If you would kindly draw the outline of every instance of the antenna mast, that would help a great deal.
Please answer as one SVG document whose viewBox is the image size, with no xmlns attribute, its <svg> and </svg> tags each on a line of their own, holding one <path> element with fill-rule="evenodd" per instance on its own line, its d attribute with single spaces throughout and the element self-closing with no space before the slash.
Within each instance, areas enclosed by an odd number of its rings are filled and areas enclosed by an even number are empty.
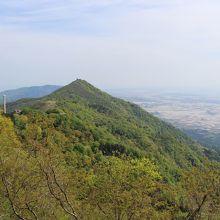
<svg viewBox="0 0 220 220">
<path fill-rule="evenodd" d="M 3 95 L 3 110 L 5 115 L 7 112 L 7 108 L 6 99 L 6 95 Z"/>
</svg>

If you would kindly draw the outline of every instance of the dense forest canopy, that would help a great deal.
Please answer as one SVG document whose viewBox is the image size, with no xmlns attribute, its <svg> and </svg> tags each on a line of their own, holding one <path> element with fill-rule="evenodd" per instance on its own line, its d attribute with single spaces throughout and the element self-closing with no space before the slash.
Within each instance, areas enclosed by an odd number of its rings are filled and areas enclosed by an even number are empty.
<svg viewBox="0 0 220 220">
<path fill-rule="evenodd" d="M 219 219 L 220 213 L 219 207 L 220 197 L 219 156 L 215 151 L 206 149 L 189 138 L 177 129 L 146 112 L 136 105 L 113 97 L 103 92 L 82 80 L 77 80 L 72 83 L 43 98 L 20 100 L 9 105 L 9 115 L 0 115 L 0 219 L 83 219 L 87 220 L 106 219 L 124 220 L 149 219 L 155 220 L 186 219 Z M 12 113 L 16 109 L 22 109 L 21 114 Z"/>
</svg>

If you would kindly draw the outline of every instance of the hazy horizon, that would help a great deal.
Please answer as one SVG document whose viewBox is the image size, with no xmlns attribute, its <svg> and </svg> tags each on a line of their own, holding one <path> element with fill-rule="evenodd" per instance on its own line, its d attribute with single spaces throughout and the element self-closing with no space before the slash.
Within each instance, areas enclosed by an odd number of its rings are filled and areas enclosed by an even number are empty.
<svg viewBox="0 0 220 220">
<path fill-rule="evenodd" d="M 136 87 L 120 87 L 116 88 L 106 87 L 97 87 L 99 86 L 92 84 L 95 86 L 104 91 L 113 95 L 113 96 L 124 97 L 141 97 L 139 98 L 147 97 L 149 92 L 149 95 L 155 94 L 156 96 L 161 95 L 173 95 L 175 96 L 179 94 L 180 95 L 198 96 L 206 98 L 210 97 L 211 98 L 217 98 L 220 94 L 220 87 L 219 89 L 211 88 L 213 89 L 195 88 L 171 87 L 158 87 L 154 86 Z M 60 85 L 51 84 L 47 83 L 47 84 L 30 85 L 14 87 L 3 89 L 0 86 L 0 93 L 3 92 L 20 89 L 33 87 L 54 86 L 58 86 L 62 87 L 67 85 L 72 82 L 63 85 L 59 84 Z M 87 81 L 90 83 L 92 82 Z"/>
</svg>

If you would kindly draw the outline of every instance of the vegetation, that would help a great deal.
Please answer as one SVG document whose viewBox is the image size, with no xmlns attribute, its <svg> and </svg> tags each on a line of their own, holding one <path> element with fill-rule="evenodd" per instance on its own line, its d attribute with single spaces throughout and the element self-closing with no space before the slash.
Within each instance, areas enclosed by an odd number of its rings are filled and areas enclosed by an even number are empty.
<svg viewBox="0 0 220 220">
<path fill-rule="evenodd" d="M 194 142 L 178 130 L 154 117 L 135 105 L 112 97 L 82 80 L 78 80 L 42 99 L 22 100 L 10 105 L 11 112 L 16 108 L 22 108 L 22 114 L 0 115 L 0 219 L 70 219 L 101 220 L 108 219 L 123 220 L 150 219 L 154 220 L 187 219 L 219 219 L 220 214 L 219 205 L 220 200 L 219 195 L 219 172 L 218 155 L 212 156 L 213 161 L 209 160 L 206 149 Z"/>
</svg>

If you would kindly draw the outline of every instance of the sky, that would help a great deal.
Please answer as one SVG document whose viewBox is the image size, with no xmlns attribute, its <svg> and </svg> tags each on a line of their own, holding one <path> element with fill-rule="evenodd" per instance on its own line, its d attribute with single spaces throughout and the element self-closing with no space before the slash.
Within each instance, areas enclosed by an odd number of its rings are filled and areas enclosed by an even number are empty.
<svg viewBox="0 0 220 220">
<path fill-rule="evenodd" d="M 65 85 L 80 77 L 101 88 L 111 89 L 118 88 L 143 88 L 154 87 L 190 89 L 194 88 L 203 90 L 220 89 L 220 0 L 61 0 L 0 0 L 0 90 L 15 88 L 26 86 L 48 84 Z"/>
</svg>

